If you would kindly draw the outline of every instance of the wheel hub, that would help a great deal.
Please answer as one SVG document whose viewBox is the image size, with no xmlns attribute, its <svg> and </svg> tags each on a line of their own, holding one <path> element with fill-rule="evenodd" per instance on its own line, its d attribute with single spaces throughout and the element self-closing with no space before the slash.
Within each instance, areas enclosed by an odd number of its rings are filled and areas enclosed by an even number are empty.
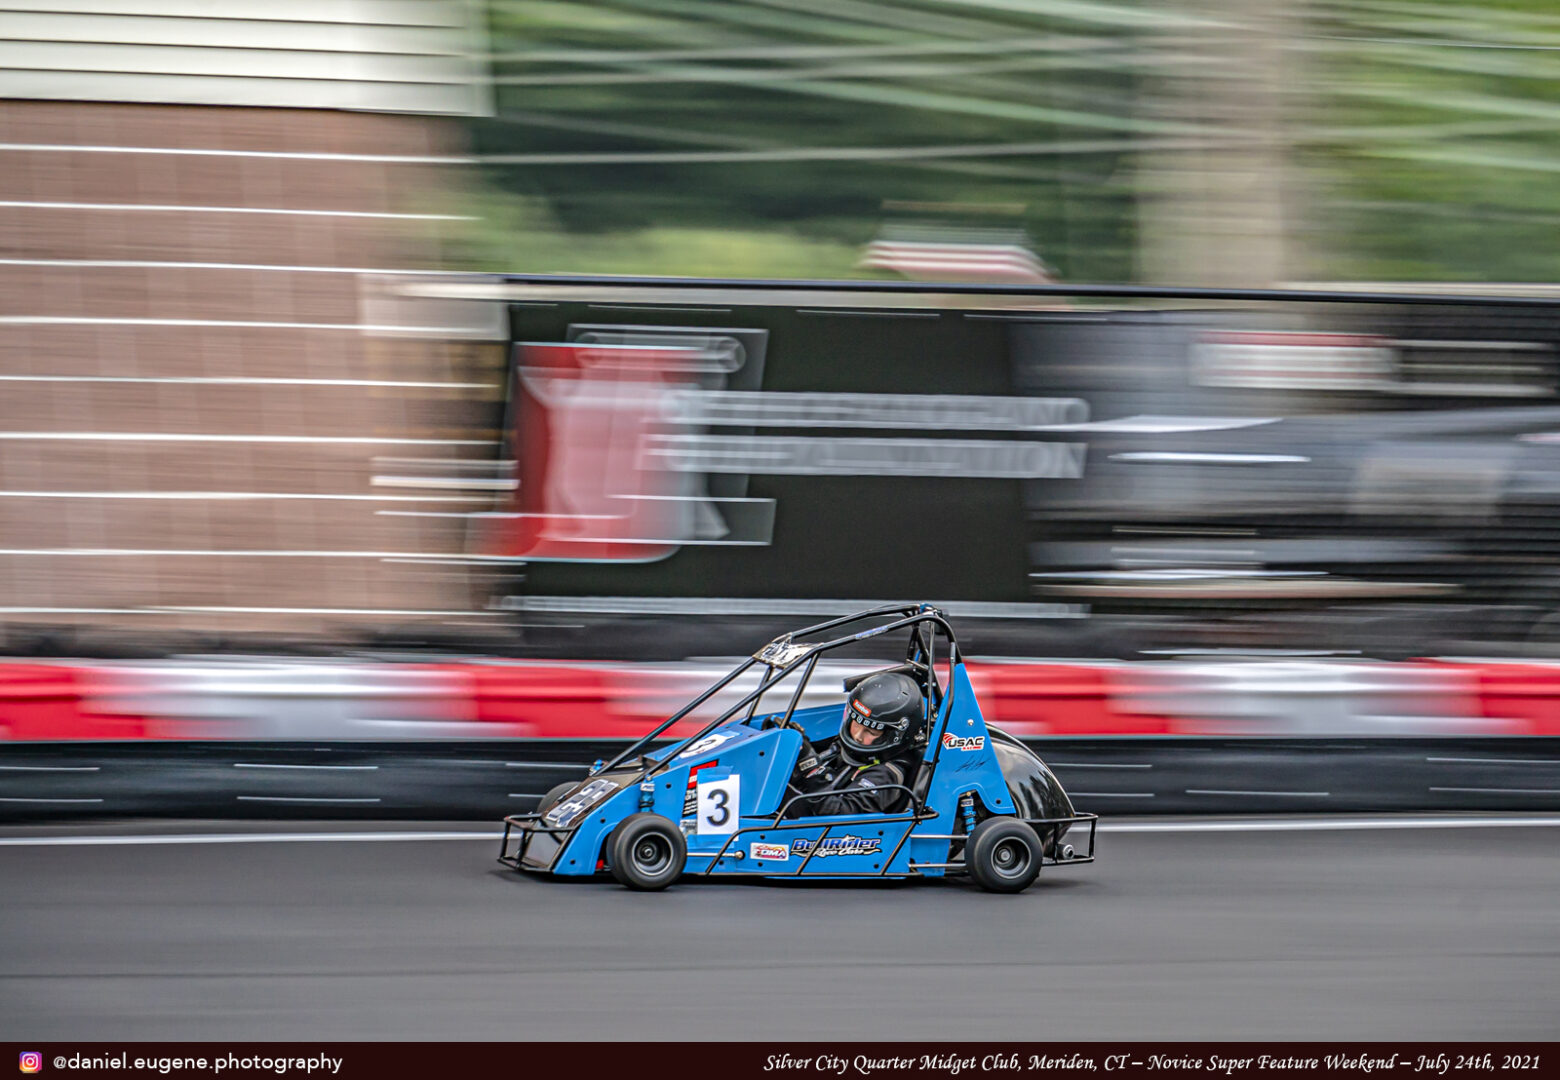
<svg viewBox="0 0 1560 1080">
<path fill-rule="evenodd" d="M 1027 870 L 1030 859 L 1029 853 L 1017 840 L 1007 840 L 997 845 L 992 854 L 993 867 L 1004 877 L 1015 877 Z"/>
<path fill-rule="evenodd" d="M 643 839 L 634 847 L 634 861 L 647 872 L 657 872 L 669 861 L 671 853 L 668 845 L 657 838 L 649 837 Z"/>
</svg>

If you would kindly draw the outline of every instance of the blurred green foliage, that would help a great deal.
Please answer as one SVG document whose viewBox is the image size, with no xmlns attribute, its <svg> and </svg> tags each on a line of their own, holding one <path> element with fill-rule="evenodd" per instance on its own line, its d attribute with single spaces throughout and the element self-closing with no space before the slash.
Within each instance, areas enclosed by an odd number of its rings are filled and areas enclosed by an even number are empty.
<svg viewBox="0 0 1560 1080">
<path fill-rule="evenodd" d="M 1551 0 L 1494 0 L 1478 5 L 1433 0 L 1304 0 L 1256 29 L 1279 35 L 1282 71 L 1265 70 L 1238 52 L 1262 6 L 1223 0 L 1169 4 L 1122 0 L 488 0 L 495 115 L 472 120 L 473 149 L 485 159 L 476 198 L 482 223 L 462 237 L 457 256 L 466 266 L 517 271 L 819 277 L 871 276 L 858 266 L 864 247 L 887 225 L 925 223 L 1025 232 L 1033 249 L 1067 281 L 1130 281 L 1138 273 L 1143 191 L 1164 191 L 1179 148 L 1240 133 L 1198 101 L 1214 79 L 1251 79 L 1258 91 L 1281 79 L 1282 127 L 1270 162 L 1285 190 L 1285 238 L 1301 256 L 1285 261 L 1313 279 L 1557 280 L 1560 270 L 1551 237 L 1560 214 L 1560 17 Z"/>
<path fill-rule="evenodd" d="M 1316 4 L 1308 29 L 1312 44 L 1307 80 L 1315 104 L 1298 132 L 1306 151 L 1299 163 L 1313 170 L 1310 198 L 1313 225 L 1325 247 L 1324 271 L 1338 278 L 1369 280 L 1560 281 L 1560 183 L 1560 10 L 1552 0 L 1482 0 L 1481 4 L 1419 0 L 1337 0 Z"/>
</svg>

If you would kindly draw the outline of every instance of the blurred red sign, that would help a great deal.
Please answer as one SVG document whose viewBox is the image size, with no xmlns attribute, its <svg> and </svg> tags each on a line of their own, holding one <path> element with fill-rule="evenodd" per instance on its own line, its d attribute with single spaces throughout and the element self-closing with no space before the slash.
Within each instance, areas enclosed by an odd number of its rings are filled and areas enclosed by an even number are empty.
<svg viewBox="0 0 1560 1080">
<path fill-rule="evenodd" d="M 691 533 L 694 504 L 683 490 L 687 478 L 642 461 L 641 447 L 648 436 L 679 431 L 670 397 L 675 390 L 696 386 L 706 353 L 699 347 L 548 343 L 518 345 L 515 368 L 515 448 L 519 478 L 513 514 L 502 517 L 493 554 L 530 560 L 650 562 L 671 555 Z"/>
</svg>

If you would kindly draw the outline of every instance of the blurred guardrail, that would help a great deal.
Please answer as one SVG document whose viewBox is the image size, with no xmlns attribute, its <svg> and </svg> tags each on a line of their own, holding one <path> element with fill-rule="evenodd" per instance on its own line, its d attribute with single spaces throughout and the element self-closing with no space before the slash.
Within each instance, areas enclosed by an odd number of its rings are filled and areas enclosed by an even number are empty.
<svg viewBox="0 0 1560 1080">
<path fill-rule="evenodd" d="M 626 665 L 459 661 L 444 663 L 224 660 L 151 663 L 0 664 L 0 820 L 149 815 L 226 817 L 333 816 L 487 818 L 527 807 L 546 790 L 641 733 L 714 679 L 717 664 Z M 988 721 L 1025 738 L 1055 769 L 1082 809 L 1108 813 L 1553 809 L 1560 801 L 1560 743 L 1544 737 L 1560 733 L 1560 664 L 1473 662 L 1224 661 L 1123 664 L 971 662 L 970 671 Z M 844 699 L 830 671 L 813 680 L 806 706 Z"/>
<path fill-rule="evenodd" d="M 0 801 L 0 820 L 12 822 L 110 817 L 491 819 L 533 808 L 543 793 L 562 781 L 583 776 L 588 762 L 614 754 L 622 740 L 523 739 L 499 741 L 335 742 L 41 742 L 8 746 L 0 757 L 5 795 Z M 1111 739 L 1031 738 L 1026 741 L 1050 764 L 1080 810 L 1111 814 L 1553 810 L 1560 807 L 1560 757 L 1547 741 L 1522 738 L 1239 738 L 1123 736 Z"/>
</svg>

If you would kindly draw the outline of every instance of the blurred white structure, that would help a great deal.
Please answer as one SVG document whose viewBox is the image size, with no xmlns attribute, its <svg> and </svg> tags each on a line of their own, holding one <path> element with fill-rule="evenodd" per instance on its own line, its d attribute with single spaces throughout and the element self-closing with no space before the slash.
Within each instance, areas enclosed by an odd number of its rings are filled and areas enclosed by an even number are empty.
<svg viewBox="0 0 1560 1080">
<path fill-rule="evenodd" d="M 8 62 L 0 70 L 0 97 L 13 98 L 364 110 L 411 113 L 466 114 L 487 111 L 487 94 L 474 55 L 482 8 L 466 0 L 34 0 L 0 5 Z"/>
</svg>

